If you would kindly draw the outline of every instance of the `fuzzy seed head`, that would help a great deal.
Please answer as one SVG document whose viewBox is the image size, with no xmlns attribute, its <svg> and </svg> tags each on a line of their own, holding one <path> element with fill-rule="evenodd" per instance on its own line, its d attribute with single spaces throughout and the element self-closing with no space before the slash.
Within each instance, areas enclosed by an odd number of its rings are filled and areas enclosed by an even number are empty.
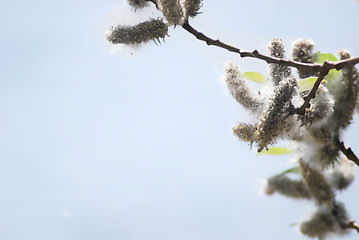
<svg viewBox="0 0 359 240">
<path fill-rule="evenodd" d="M 320 85 L 317 91 L 316 96 L 315 98 L 311 100 L 311 106 L 305 110 L 305 114 L 302 116 L 300 116 L 301 122 L 302 120 L 302 125 L 305 125 L 309 127 L 312 126 L 313 123 L 318 124 L 329 115 L 333 112 L 333 108 L 334 104 L 333 98 L 330 94 L 326 87 L 322 85 Z"/>
<path fill-rule="evenodd" d="M 356 168 L 355 164 L 351 161 L 350 161 L 345 158 L 343 158 L 340 163 L 332 172 L 328 174 L 328 183 L 334 188 L 339 190 L 343 190 L 347 188 L 353 181 L 355 176 Z"/>
<path fill-rule="evenodd" d="M 319 161 L 321 166 L 325 167 L 332 166 L 338 161 L 339 157 L 339 150 L 330 143 L 328 143 L 319 148 L 317 151 L 316 158 L 317 156 L 317 161 Z"/>
<path fill-rule="evenodd" d="M 322 238 L 328 234 L 334 231 L 334 226 L 335 224 L 334 219 L 330 212 L 326 211 L 321 211 L 314 214 L 311 219 L 307 221 L 302 223 L 300 226 L 300 231 L 304 234 L 310 237 L 318 237 Z"/>
<path fill-rule="evenodd" d="M 285 57 L 285 53 L 283 41 L 282 40 L 278 38 L 274 38 L 272 41 L 270 46 L 269 47 L 270 55 L 274 57 L 283 59 Z"/>
<path fill-rule="evenodd" d="M 318 128 L 310 128 L 309 134 L 319 143 L 327 144 L 331 143 L 332 138 L 330 133 L 327 127 L 322 127 Z"/>
<path fill-rule="evenodd" d="M 348 222 L 349 218 L 349 217 L 343 203 L 339 202 L 334 202 L 332 205 L 332 213 L 337 223 L 339 223 L 339 225 L 341 225 Z"/>
<path fill-rule="evenodd" d="M 159 5 L 162 12 L 166 20 L 168 21 L 169 25 L 182 25 L 183 21 L 183 10 L 179 0 L 159 0 L 160 5 Z"/>
<path fill-rule="evenodd" d="M 266 194 L 271 195 L 276 192 L 277 192 L 283 195 L 293 198 L 302 198 L 309 199 L 310 195 L 307 188 L 305 183 L 303 181 L 299 180 L 293 180 L 283 175 L 277 175 L 272 177 L 267 180 L 267 184 L 265 190 Z"/>
<path fill-rule="evenodd" d="M 348 59 L 352 56 L 351 55 L 348 51 L 344 50 L 342 50 L 338 51 L 338 52 L 340 59 L 341 60 Z"/>
<path fill-rule="evenodd" d="M 148 6 L 148 0 L 128 0 L 129 5 L 130 5 L 135 8 L 142 8 Z"/>
<path fill-rule="evenodd" d="M 301 223 L 300 228 L 301 232 L 306 235 L 310 237 L 316 237 L 323 238 L 330 234 L 342 234 L 346 231 L 341 228 L 341 224 L 348 222 L 348 217 L 346 211 L 344 207 L 341 203 L 335 203 L 331 209 L 327 206 L 323 206 L 319 208 L 309 220 Z"/>
<path fill-rule="evenodd" d="M 314 42 L 310 40 L 306 39 L 296 41 L 293 47 L 293 49 L 292 56 L 294 61 L 297 61 L 305 63 L 313 63 L 314 61 L 313 54 Z M 298 73 L 300 78 L 306 78 L 315 75 L 317 75 L 317 73 L 310 70 L 304 69 L 306 70 L 300 69 L 299 68 Z"/>
<path fill-rule="evenodd" d="M 228 89 L 232 96 L 245 108 L 255 113 L 260 112 L 262 107 L 264 104 L 264 100 L 258 91 L 255 90 L 250 87 L 247 82 L 241 74 L 238 69 L 237 65 L 233 63 L 228 65 L 225 71 L 225 80 L 227 84 Z"/>
<path fill-rule="evenodd" d="M 307 185 L 308 190 L 313 198 L 320 204 L 329 202 L 333 199 L 334 195 L 334 194 L 331 187 L 326 181 L 323 175 L 317 170 L 311 167 L 301 159 L 300 159 L 299 163 L 300 163 L 301 174 Z"/>
<path fill-rule="evenodd" d="M 285 66 L 277 64 L 270 64 L 271 71 L 270 74 L 274 83 L 275 86 L 279 84 L 282 80 L 287 78 L 290 77 L 291 73 L 291 69 L 287 66 Z M 269 48 L 270 54 L 272 56 L 277 58 L 284 59 L 285 57 L 285 52 L 283 43 L 281 39 L 277 38 L 273 39 L 271 44 Z"/>
<path fill-rule="evenodd" d="M 202 2 L 202 0 L 185 0 L 184 5 L 184 7 L 186 11 L 186 19 L 188 19 L 188 17 L 194 17 L 198 15 L 199 14 L 199 10 L 201 6 Z"/>
<path fill-rule="evenodd" d="M 292 115 L 293 116 L 285 116 L 285 118 L 283 122 L 282 123 L 282 127 L 279 132 L 278 135 L 278 137 L 285 139 L 297 141 L 301 141 L 300 140 L 303 136 L 302 130 L 301 132 L 300 130 L 300 126 L 296 116 Z"/>
<path fill-rule="evenodd" d="M 139 45 L 139 44 L 147 42 L 151 40 L 155 40 L 164 39 L 168 32 L 168 26 L 160 19 L 153 19 L 148 21 L 138 24 L 134 26 L 124 26 L 120 25 L 116 27 L 112 27 L 106 37 L 108 41 L 114 44 L 124 44 L 132 46 Z"/>
<path fill-rule="evenodd" d="M 285 121 L 288 117 L 286 113 L 291 105 L 291 100 L 296 93 L 297 85 L 297 81 L 293 76 L 284 80 L 276 87 L 274 92 L 274 96 L 270 99 L 271 101 L 267 110 L 263 112 L 262 116 L 257 124 L 257 129 L 254 135 L 254 139 L 259 145 L 258 152 L 261 152 L 268 144 L 272 143 L 275 138 L 280 134 L 282 126 Z"/>
<path fill-rule="evenodd" d="M 330 124 L 332 124 L 334 129 L 337 131 L 342 128 L 346 128 L 351 123 L 356 106 L 358 98 L 359 88 L 359 73 L 356 67 L 351 66 L 343 69 L 339 78 L 335 85 L 333 87 L 333 93 L 335 101 L 334 110 L 334 114 L 330 120 Z M 339 54 L 341 60 L 345 59 L 350 58 L 350 54 L 345 51 L 340 51 Z"/>
<path fill-rule="evenodd" d="M 256 129 L 255 126 L 254 126 L 250 124 L 240 123 L 238 124 L 232 128 L 234 135 L 235 135 L 240 139 L 244 141 L 250 142 L 252 145 L 253 139 L 253 135 Z"/>
</svg>

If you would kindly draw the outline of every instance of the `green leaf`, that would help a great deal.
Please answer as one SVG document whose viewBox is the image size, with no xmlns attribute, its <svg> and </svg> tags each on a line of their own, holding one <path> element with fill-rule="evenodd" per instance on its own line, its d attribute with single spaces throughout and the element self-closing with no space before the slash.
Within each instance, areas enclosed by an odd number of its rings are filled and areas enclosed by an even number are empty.
<svg viewBox="0 0 359 240">
<path fill-rule="evenodd" d="M 301 80 L 298 82 L 299 88 L 299 92 L 303 92 L 309 90 L 311 90 L 313 87 L 316 80 L 317 82 L 317 77 L 308 77 L 310 78 L 305 78 Z M 327 76 L 322 82 L 322 83 L 326 83 L 327 81 L 326 82 L 327 77 L 332 77 L 336 78 L 338 75 L 333 76 L 327 75 Z M 335 72 L 334 74 L 336 74 Z"/>
<path fill-rule="evenodd" d="M 263 84 L 263 83 L 267 83 L 268 81 L 266 77 L 262 74 L 254 71 L 246 71 L 248 72 L 244 72 L 242 75 L 249 80 L 255 82 Z"/>
<path fill-rule="evenodd" d="M 330 81 L 332 81 L 336 79 L 340 73 L 341 70 L 339 71 L 335 69 L 332 69 L 332 71 L 331 69 L 327 75 L 326 77 L 325 75 L 325 80 Z"/>
<path fill-rule="evenodd" d="M 317 77 L 311 77 L 303 79 L 298 82 L 299 88 L 299 92 L 301 92 L 312 89 L 312 86 L 313 88 L 315 82 L 317 79 Z"/>
<path fill-rule="evenodd" d="M 294 153 L 294 151 L 284 147 L 271 147 L 270 149 L 269 147 L 267 151 L 263 151 L 259 153 L 257 153 L 257 156 L 264 154 L 275 155 L 282 155 L 287 154 Z"/>
<path fill-rule="evenodd" d="M 332 54 L 330 53 L 321 53 L 320 51 L 313 54 L 315 64 L 316 63 L 318 63 L 323 64 L 325 60 L 328 60 L 334 62 L 339 60 Z M 333 69 L 329 71 L 329 72 L 325 78 L 325 80 L 330 81 L 331 81 L 335 80 L 338 76 L 340 72 L 334 69 Z"/>
<path fill-rule="evenodd" d="M 330 53 L 321 53 L 320 51 L 318 52 L 317 52 L 313 54 L 315 64 L 316 63 L 318 63 L 323 64 L 325 60 L 333 61 L 334 62 L 339 60 L 332 54 Z"/>
<path fill-rule="evenodd" d="M 288 173 L 292 173 L 299 174 L 300 172 L 300 168 L 301 167 L 297 166 L 286 170 L 279 174 L 280 175 L 284 175 Z"/>
</svg>

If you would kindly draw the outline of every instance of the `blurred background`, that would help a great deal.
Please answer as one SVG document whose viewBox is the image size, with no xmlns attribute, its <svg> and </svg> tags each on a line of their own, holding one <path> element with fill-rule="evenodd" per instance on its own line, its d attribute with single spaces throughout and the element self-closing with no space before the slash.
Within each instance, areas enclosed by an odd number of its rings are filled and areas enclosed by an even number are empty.
<svg viewBox="0 0 359 240">
<path fill-rule="evenodd" d="M 265 178 L 290 168 L 295 155 L 273 156 L 256 156 L 256 149 L 250 149 L 248 143 L 238 141 L 232 134 L 231 128 L 235 123 L 250 121 L 250 117 L 228 94 L 221 78 L 227 63 L 232 62 L 239 64 L 242 71 L 257 71 L 268 74 L 268 68 L 263 62 L 253 59 L 241 59 L 235 54 L 200 43 L 180 27 L 171 30 L 165 42 L 157 47 L 153 42 L 136 49 L 111 45 L 105 41 L 104 34 L 111 25 L 133 23 L 159 15 L 153 6 L 144 12 L 131 10 L 123 0 L 86 1 L 82 0 L 21 1 L 4 1 L 0 9 L 0 53 L 0 240 L 115 240 L 169 240 L 304 239 L 295 224 L 308 217 L 313 207 L 308 201 L 297 201 L 277 195 L 269 197 L 261 194 L 261 186 Z M 355 56 L 359 56 L 359 3 L 348 0 L 307 0 L 297 1 L 279 0 L 225 1 L 203 0 L 202 14 L 191 22 L 194 27 L 210 36 L 245 49 L 266 52 L 268 43 L 275 37 L 282 38 L 289 50 L 294 40 L 301 38 L 313 39 L 316 44 L 315 51 L 332 52 L 346 48 Z M 358 180 L 351 187 L 336 197 L 344 202 L 352 218 L 359 221 Z M 343 136 L 343 140 L 359 154 L 358 138 L 359 128 L 356 117 L 352 126 Z M 340 239 L 358 239 L 357 233 L 353 233 Z M 279 141 L 280 146 L 289 145 Z"/>
</svg>

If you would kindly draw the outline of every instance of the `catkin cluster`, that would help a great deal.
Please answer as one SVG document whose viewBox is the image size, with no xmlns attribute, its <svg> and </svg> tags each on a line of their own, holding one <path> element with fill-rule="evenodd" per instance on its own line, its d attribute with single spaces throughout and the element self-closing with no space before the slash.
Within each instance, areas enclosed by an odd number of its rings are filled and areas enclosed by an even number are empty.
<svg viewBox="0 0 359 240">
<path fill-rule="evenodd" d="M 253 135 L 245 137 L 252 143 L 255 142 L 258 144 L 258 152 L 260 152 L 274 142 L 279 137 L 287 136 L 291 138 L 297 137 L 296 128 L 296 123 L 290 113 L 293 108 L 292 100 L 294 96 L 298 95 L 298 84 L 297 80 L 291 73 L 290 69 L 276 64 L 272 64 L 270 74 L 272 81 L 272 86 L 273 92 L 268 100 L 260 91 L 254 89 L 249 85 L 240 72 L 236 64 L 230 63 L 225 71 L 225 79 L 228 88 L 232 96 L 245 108 L 253 113 L 257 117 L 258 121 L 254 124 L 239 124 L 233 128 L 234 134 L 244 141 L 243 136 L 248 134 L 249 127 Z M 280 39 L 274 39 L 269 49 L 271 55 L 283 59 L 285 55 L 283 43 Z"/>
<path fill-rule="evenodd" d="M 316 207 L 310 218 L 300 222 L 299 227 L 301 232 L 310 237 L 318 237 L 322 239 L 331 234 L 341 234 L 346 232 L 345 226 L 350 220 L 343 204 L 336 200 L 336 193 L 345 189 L 351 184 L 354 178 L 354 169 L 353 164 L 340 154 L 335 141 L 340 138 L 341 132 L 350 125 L 355 110 L 358 110 L 359 80 L 358 70 L 353 66 L 342 69 L 339 74 L 332 72 L 331 77 L 325 80 L 319 87 L 314 98 L 310 100 L 310 106 L 306 108 L 303 115 L 298 115 L 297 109 L 303 102 L 308 90 L 301 89 L 301 83 L 306 83 L 310 77 L 316 77 L 318 73 L 309 69 L 298 69 L 298 73 L 293 73 L 289 67 L 279 64 L 270 64 L 270 71 L 269 75 L 271 80 L 263 90 L 256 90 L 247 82 L 236 64 L 232 63 L 225 69 L 225 80 L 229 91 L 236 101 L 252 114 L 255 120 L 250 123 L 238 123 L 232 129 L 234 134 L 240 139 L 256 146 L 258 152 L 264 151 L 278 139 L 286 139 L 296 142 L 297 150 L 297 157 L 296 166 L 292 167 L 297 171 L 286 171 L 268 178 L 265 191 L 269 195 L 277 193 L 296 199 L 304 199 L 312 202 Z M 116 44 L 124 44 L 134 46 L 151 41 L 159 42 L 167 36 L 169 26 L 183 25 L 188 22 L 189 18 L 197 16 L 203 0 L 128 0 L 129 5 L 136 9 L 148 7 L 152 4 L 162 13 L 163 18 L 151 19 L 133 26 L 125 26 L 121 25 L 111 28 L 106 37 L 109 42 Z M 294 45 L 292 53 L 293 60 L 305 63 L 315 63 L 318 59 L 318 53 L 313 53 L 314 43 L 309 40 L 299 40 Z M 269 46 L 269 54 L 278 59 L 285 59 L 285 50 L 282 40 L 275 38 Z M 340 60 L 350 58 L 350 54 L 346 51 L 339 51 Z"/>
<path fill-rule="evenodd" d="M 345 67 L 336 78 L 322 83 L 316 93 L 316 97 L 310 101 L 310 107 L 306 109 L 304 115 L 296 115 L 294 109 L 303 103 L 303 98 L 309 91 L 301 90 L 297 85 L 306 78 L 318 76 L 316 72 L 305 70 L 298 70 L 299 78 L 295 77 L 290 68 L 286 66 L 275 64 L 270 64 L 270 77 L 271 81 L 266 89 L 272 89 L 272 94 L 264 94 L 249 85 L 239 71 L 237 65 L 230 63 L 225 71 L 225 80 L 230 93 L 244 108 L 248 110 L 256 117 L 257 121 L 253 123 L 239 123 L 233 127 L 233 133 L 241 140 L 256 144 L 258 152 L 265 150 L 279 138 L 291 140 L 296 142 L 298 160 L 295 167 L 298 171 L 283 172 L 267 179 L 265 191 L 269 196 L 276 193 L 296 199 L 305 199 L 313 202 L 316 208 L 311 217 L 299 224 L 300 231 L 307 236 L 323 238 L 332 234 L 342 234 L 346 232 L 344 226 L 350 220 L 343 204 L 335 200 L 336 192 L 346 189 L 354 179 L 354 164 L 341 155 L 333 139 L 340 137 L 341 131 L 347 127 L 352 119 L 358 101 L 359 83 L 359 77 L 358 70 L 354 67 Z M 294 60 L 306 63 L 311 63 L 315 62 L 313 51 L 315 45 L 309 40 L 300 40 L 295 43 L 292 54 Z M 274 39 L 269 47 L 270 55 L 284 60 L 285 54 L 283 43 L 280 39 Z M 340 60 L 351 57 L 347 51 L 339 51 Z"/>
<path fill-rule="evenodd" d="M 168 26 L 182 25 L 185 22 L 191 17 L 195 17 L 199 14 L 199 10 L 202 4 L 202 0 L 187 0 L 183 1 L 177 0 L 128 0 L 129 5 L 137 9 L 148 7 L 150 6 L 149 2 L 153 3 L 156 7 L 156 8 L 162 12 L 163 19 L 152 19 L 133 26 L 126 26 L 120 25 L 115 27 L 111 27 L 106 35 L 108 41 L 114 44 L 123 44 L 133 46 L 135 46 L 152 40 L 160 42 L 160 40 L 165 38 L 168 34 Z"/>
</svg>

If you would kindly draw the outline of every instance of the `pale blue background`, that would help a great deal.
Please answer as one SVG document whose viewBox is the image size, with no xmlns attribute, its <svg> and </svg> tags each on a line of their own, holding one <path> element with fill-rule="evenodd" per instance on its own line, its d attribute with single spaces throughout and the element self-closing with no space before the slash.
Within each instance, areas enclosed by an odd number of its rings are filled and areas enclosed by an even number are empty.
<svg viewBox="0 0 359 240">
<path fill-rule="evenodd" d="M 151 43 L 138 50 L 112 48 L 104 39 L 104 31 L 116 20 L 114 16 L 123 2 L 119 0 L 93 1 L 89 0 L 17 1 L 2 0 L 0 10 L 0 190 L 0 240 L 176 240 L 305 239 L 291 224 L 305 218 L 311 207 L 307 202 L 288 199 L 277 195 L 270 197 L 260 195 L 260 180 L 291 166 L 289 160 L 295 156 L 272 157 L 268 156 L 255 157 L 255 149 L 250 150 L 248 144 L 237 140 L 231 133 L 231 128 L 237 121 L 246 121 L 250 118 L 227 93 L 221 78 L 225 64 L 235 60 L 243 70 L 267 71 L 264 63 L 251 59 L 241 59 L 236 55 L 204 44 L 196 40 L 178 26 L 160 47 Z M 294 39 L 306 37 L 316 40 L 318 51 L 334 52 L 339 49 L 348 48 L 354 56 L 359 56 L 359 4 L 349 0 L 306 0 L 298 1 L 278 0 L 224 1 L 204 0 L 203 14 L 192 22 L 195 27 L 209 35 L 247 49 L 265 51 L 267 43 L 274 37 L 282 37 L 289 47 Z M 358 193 L 358 181 L 337 197 L 345 202 L 352 218 L 359 220 Z M 342 137 L 359 154 L 357 138 L 359 130 L 357 123 Z M 355 232 L 345 239 L 357 239 Z"/>
</svg>

